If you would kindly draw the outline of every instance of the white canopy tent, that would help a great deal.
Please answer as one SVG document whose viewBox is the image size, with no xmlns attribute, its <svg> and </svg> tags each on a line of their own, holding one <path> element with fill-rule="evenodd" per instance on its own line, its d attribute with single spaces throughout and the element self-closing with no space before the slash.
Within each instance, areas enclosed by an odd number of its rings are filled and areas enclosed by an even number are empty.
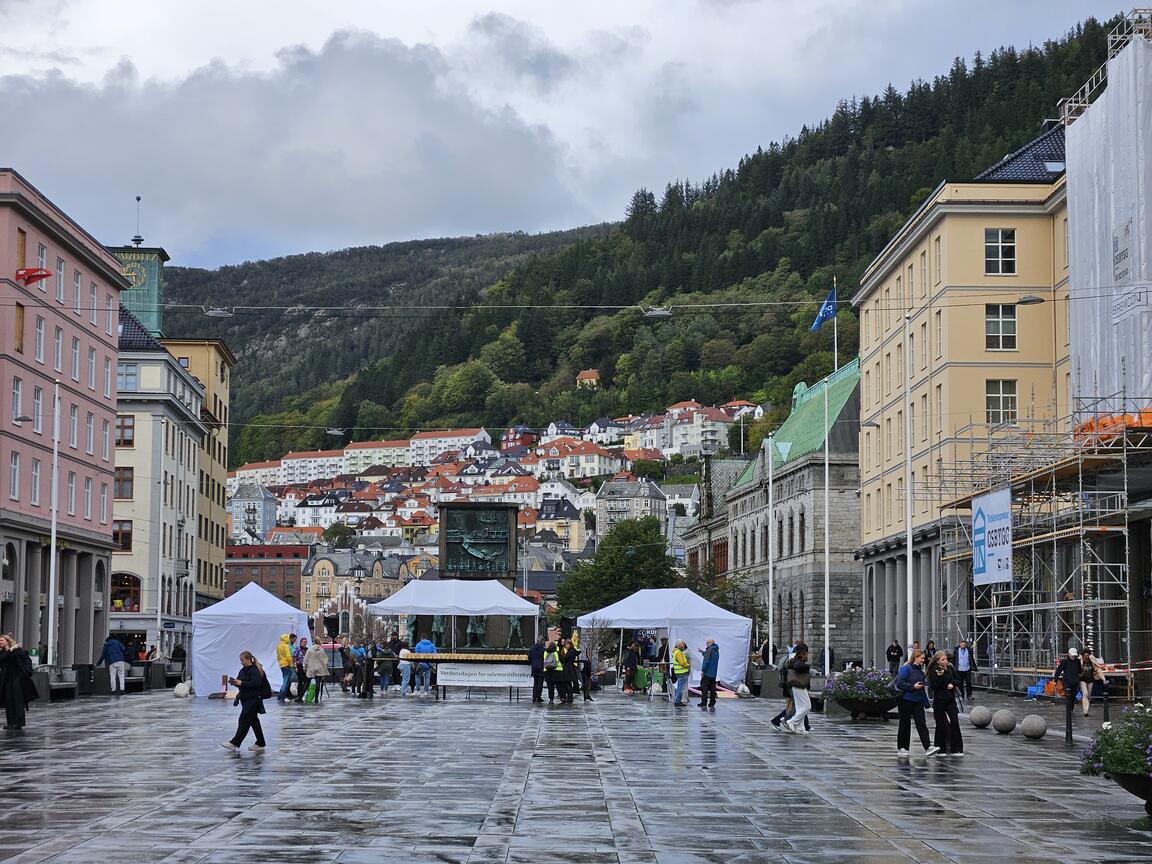
<svg viewBox="0 0 1152 864">
<path fill-rule="evenodd" d="M 744 681 L 749 655 L 752 621 L 713 604 L 688 589 L 643 589 L 616 603 L 578 617 L 577 626 L 622 629 L 666 629 L 671 646 L 682 639 L 688 647 L 687 653 L 692 666 L 690 683 L 698 683 L 700 679 L 701 656 L 699 652 L 708 638 L 714 639 L 720 649 L 717 681 L 734 688 Z"/>
<path fill-rule="evenodd" d="M 205 697 L 221 690 L 221 675 L 234 676 L 240 667 L 239 652 L 250 650 L 263 665 L 272 689 L 277 691 L 283 681 L 275 652 L 283 633 L 295 633 L 299 636 L 310 637 L 307 614 L 284 602 L 254 583 L 249 583 L 231 596 L 207 608 L 193 612 L 192 667 L 195 695 Z"/>
<path fill-rule="evenodd" d="M 536 635 L 539 630 L 539 611 L 537 605 L 522 598 L 494 579 L 474 580 L 447 579 L 443 580 L 412 580 L 392 596 L 366 607 L 370 613 L 378 615 L 444 615 L 453 619 L 459 616 L 532 616 Z M 451 647 L 455 649 L 456 627 L 451 626 Z"/>
</svg>

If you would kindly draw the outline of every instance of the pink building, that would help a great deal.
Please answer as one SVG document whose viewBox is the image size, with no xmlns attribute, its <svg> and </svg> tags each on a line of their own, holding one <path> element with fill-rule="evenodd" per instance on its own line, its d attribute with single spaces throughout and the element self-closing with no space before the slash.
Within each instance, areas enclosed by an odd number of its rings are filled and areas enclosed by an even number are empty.
<svg viewBox="0 0 1152 864">
<path fill-rule="evenodd" d="M 106 634 L 106 597 L 109 590 L 110 554 L 116 541 L 112 504 L 114 493 L 114 448 L 119 436 L 128 432 L 117 428 L 116 400 L 118 293 L 128 286 L 117 259 L 15 171 L 0 167 L 0 549 L 4 553 L 0 578 L 0 632 L 12 632 L 29 650 L 47 643 L 54 382 L 60 383 L 57 598 L 58 660 L 63 666 L 94 661 Z M 37 281 L 30 269 L 50 272 Z"/>
</svg>

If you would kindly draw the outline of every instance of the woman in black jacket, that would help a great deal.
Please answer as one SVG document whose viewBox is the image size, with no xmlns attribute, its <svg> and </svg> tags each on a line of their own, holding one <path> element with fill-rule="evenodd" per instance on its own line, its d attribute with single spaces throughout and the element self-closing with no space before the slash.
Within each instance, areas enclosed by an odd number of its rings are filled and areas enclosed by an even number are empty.
<svg viewBox="0 0 1152 864">
<path fill-rule="evenodd" d="M 266 744 L 258 715 L 266 713 L 263 703 L 264 681 L 264 670 L 251 652 L 245 650 L 239 655 L 242 666 L 237 676 L 228 682 L 238 688 L 238 694 L 234 703 L 242 706 L 236 733 L 231 740 L 222 742 L 220 746 L 233 751 L 237 751 L 251 729 L 255 734 L 255 742 L 249 749 L 256 752 L 264 751 Z"/>
<path fill-rule="evenodd" d="M 26 705 L 38 696 L 32 677 L 32 665 L 30 657 L 11 635 L 2 635 L 0 639 L 0 701 L 4 702 L 5 716 L 5 730 L 22 730 L 26 721 Z"/>
<path fill-rule="evenodd" d="M 956 688 L 957 682 L 956 670 L 949 661 L 946 652 L 940 651 L 932 657 L 927 674 L 927 680 L 932 696 L 933 711 L 935 719 L 935 734 L 934 745 L 939 748 L 941 757 L 950 754 L 954 757 L 964 756 L 962 735 L 959 721 L 957 699 L 958 692 Z"/>
</svg>

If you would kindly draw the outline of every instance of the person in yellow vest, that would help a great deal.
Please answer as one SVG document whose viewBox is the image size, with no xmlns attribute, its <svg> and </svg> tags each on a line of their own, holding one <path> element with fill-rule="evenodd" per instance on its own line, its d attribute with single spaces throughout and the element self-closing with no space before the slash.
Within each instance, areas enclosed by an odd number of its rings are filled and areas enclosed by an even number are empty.
<svg viewBox="0 0 1152 864">
<path fill-rule="evenodd" d="M 671 669 L 675 678 L 674 705 L 678 707 L 683 707 L 687 705 L 685 693 L 690 674 L 690 663 L 686 652 L 687 646 L 683 640 L 678 640 L 672 653 Z"/>
<path fill-rule="evenodd" d="M 545 679 L 548 687 L 548 704 L 554 704 L 556 685 L 561 685 L 564 677 L 563 659 L 556 642 L 549 642 L 545 649 L 544 662 Z M 561 696 L 563 702 L 563 687 L 561 686 Z"/>
</svg>

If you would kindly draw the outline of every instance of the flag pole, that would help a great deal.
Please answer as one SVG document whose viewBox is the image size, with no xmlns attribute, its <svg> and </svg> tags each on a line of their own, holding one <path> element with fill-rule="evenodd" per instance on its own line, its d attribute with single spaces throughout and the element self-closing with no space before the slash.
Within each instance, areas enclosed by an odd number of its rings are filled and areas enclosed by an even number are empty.
<svg viewBox="0 0 1152 864">
<path fill-rule="evenodd" d="M 830 517 L 829 490 L 829 443 L 830 433 L 828 391 L 831 382 L 829 377 L 824 384 L 824 481 L 824 523 L 823 527 L 824 539 L 824 616 L 823 625 L 824 647 L 824 673 L 826 677 L 831 674 L 830 621 Z"/>
</svg>

